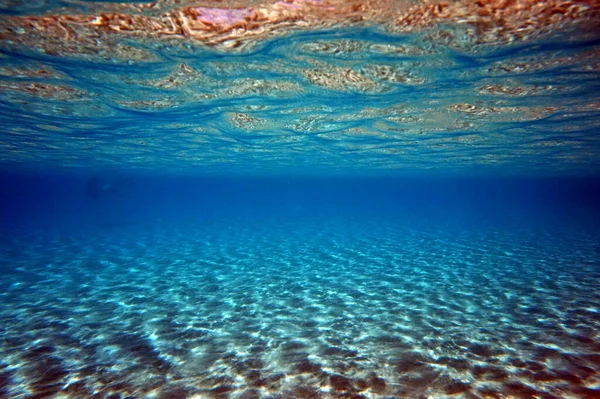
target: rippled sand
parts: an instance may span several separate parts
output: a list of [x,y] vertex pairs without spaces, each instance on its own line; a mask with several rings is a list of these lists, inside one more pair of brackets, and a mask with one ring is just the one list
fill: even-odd
[[77,235],[62,233],[15,234],[3,237],[0,319],[0,396],[14,398],[391,398],[596,398],[600,396],[600,306],[597,232],[574,228],[561,231],[528,228],[463,228],[422,223],[411,227],[387,219],[377,220],[284,221],[272,220],[250,223],[129,226]]

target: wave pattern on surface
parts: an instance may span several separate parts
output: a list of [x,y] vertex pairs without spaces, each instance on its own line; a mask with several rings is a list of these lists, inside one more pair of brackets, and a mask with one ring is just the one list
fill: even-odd
[[597,173],[600,150],[597,133],[600,117],[599,41],[590,40],[546,41],[472,50],[450,48],[440,40],[425,39],[417,34],[395,35],[365,28],[355,29],[304,32],[266,42],[246,54],[225,53],[197,46],[167,46],[163,43],[128,43],[144,54],[125,63],[93,61],[39,53],[32,50],[0,50],[0,162],[31,168],[122,168],[219,173],[281,173],[285,171],[343,173],[400,172],[408,170],[493,171],[499,173]]

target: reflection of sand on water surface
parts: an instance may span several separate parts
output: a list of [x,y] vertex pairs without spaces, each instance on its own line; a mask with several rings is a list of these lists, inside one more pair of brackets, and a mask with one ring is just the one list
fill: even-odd
[[562,0],[542,1],[456,1],[399,2],[395,0],[359,1],[335,0],[283,0],[258,2],[223,2],[219,1],[187,2],[160,1],[151,3],[119,4],[92,4],[85,2],[87,12],[69,13],[69,9],[34,10],[30,15],[4,16],[0,18],[0,39],[41,49],[50,54],[97,54],[100,50],[104,55],[118,58],[146,60],[154,58],[152,52],[123,43],[118,39],[135,37],[142,40],[152,38],[168,41],[170,45],[198,43],[233,51],[243,49],[257,41],[283,35],[291,31],[325,29],[332,27],[374,25],[390,32],[426,31],[426,40],[451,47],[464,48],[479,44],[492,44],[531,40],[553,32],[578,29],[592,33],[600,23],[600,3],[592,1],[566,1]]
[[244,171],[262,171],[276,167],[305,171],[306,164],[339,170],[367,169],[386,172],[409,169],[440,170],[451,164],[458,169],[489,168],[518,169],[525,165],[528,173],[553,168],[562,172],[597,166],[597,147],[594,140],[582,140],[580,134],[586,135],[599,109],[596,86],[600,65],[596,37],[600,23],[600,3],[560,1],[431,2],[290,0],[278,1],[121,3],[73,2],[71,7],[45,9],[40,4],[0,18],[0,41],[6,62],[0,65],[0,95],[11,109],[0,116],[6,127],[0,140],[0,161],[9,163],[45,160],[66,167],[88,165],[91,159],[102,167],[162,165],[170,168],[205,167],[227,171],[243,165]]

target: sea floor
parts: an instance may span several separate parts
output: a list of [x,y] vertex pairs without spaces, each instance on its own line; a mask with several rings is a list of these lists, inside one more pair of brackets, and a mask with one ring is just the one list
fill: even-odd
[[384,217],[366,220],[346,218],[215,222],[160,223],[84,230],[79,233],[43,230],[29,233],[4,233],[1,253],[0,306],[0,396],[8,398],[554,398],[600,398],[600,246],[597,232],[589,229],[524,226],[478,227],[401,222]]

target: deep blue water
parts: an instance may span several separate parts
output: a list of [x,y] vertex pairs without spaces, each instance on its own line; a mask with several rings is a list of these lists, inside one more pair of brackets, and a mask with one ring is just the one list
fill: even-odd
[[[2,177],[0,209],[4,230],[29,226],[68,229],[106,228],[152,224],[163,222],[198,222],[233,217],[254,221],[275,218],[300,221],[305,217],[331,216],[357,218],[375,216],[404,219],[408,222],[425,220],[472,225],[480,227],[517,223],[534,224],[587,223],[591,226],[596,222],[600,203],[600,179],[592,177],[527,177],[465,177],[430,175],[406,177],[306,177],[293,175],[274,177],[247,176],[241,177],[204,177],[160,176],[128,174],[94,175],[40,175],[6,174]],[[98,192],[91,195],[87,186],[93,179],[97,180]]]

